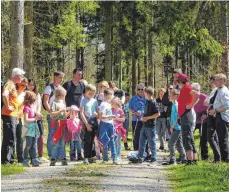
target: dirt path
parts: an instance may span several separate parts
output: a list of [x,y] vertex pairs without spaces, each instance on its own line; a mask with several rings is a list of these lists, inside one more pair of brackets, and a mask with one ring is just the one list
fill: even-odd
[[76,163],[70,162],[68,166],[61,166],[58,161],[57,166],[53,167],[48,166],[48,164],[44,164],[40,167],[32,167],[27,169],[25,173],[7,176],[2,177],[1,188],[2,192],[10,192],[19,191],[28,192],[55,191],[53,192],[62,191],[98,191],[102,192],[131,191],[141,191],[170,192],[172,189],[165,174],[167,170],[160,164],[168,154],[157,152],[158,162],[155,166],[150,163],[136,164],[128,164],[127,158],[122,160],[122,165],[115,166],[109,165],[102,165],[101,162],[97,164],[93,164],[87,167],[88,166],[81,165],[75,166]]

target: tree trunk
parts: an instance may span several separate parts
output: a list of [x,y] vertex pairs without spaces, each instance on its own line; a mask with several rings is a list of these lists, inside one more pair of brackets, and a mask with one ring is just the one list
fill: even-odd
[[105,10],[105,35],[104,39],[105,45],[105,78],[107,81],[111,81],[112,79],[112,54],[111,39],[112,21],[112,3],[110,2],[104,2]]
[[187,73],[187,66],[186,51],[185,46],[182,47],[181,56],[182,70],[183,73]]
[[24,44],[23,40],[24,30],[24,1],[22,0],[20,1],[12,1],[11,4],[11,15],[10,34],[10,57],[11,55],[10,62],[10,68],[19,67],[23,69],[24,55]]
[[26,73],[30,76],[32,76],[34,71],[33,62],[33,40],[34,32],[33,15],[33,2],[31,1],[26,1],[25,4],[25,16],[27,20],[27,22],[24,27],[25,27],[24,43],[25,47],[25,66],[24,66]]
[[144,76],[145,80],[145,85],[148,86],[148,70],[147,55],[147,28],[145,24],[144,29],[144,38],[145,36],[144,41],[144,74],[145,72]]
[[175,69],[178,68],[178,64],[179,54],[179,46],[180,45],[176,44],[175,49]]
[[136,65],[137,55],[136,38],[136,24],[137,26],[136,19],[136,2],[133,2],[133,11],[132,28],[132,43],[133,41],[132,46],[133,46],[132,49],[132,95],[135,95],[136,93],[136,79],[137,81],[136,76]]

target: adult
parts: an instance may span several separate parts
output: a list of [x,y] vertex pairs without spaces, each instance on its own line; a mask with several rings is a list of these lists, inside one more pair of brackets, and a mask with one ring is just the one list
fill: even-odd
[[162,100],[163,97],[166,91],[164,88],[160,88],[158,91],[158,93],[156,101],[160,115],[157,119],[156,122],[156,127],[158,136],[160,143],[159,151],[160,150],[164,150],[164,143],[166,138],[167,124],[167,118],[166,114],[165,105],[163,105]]
[[[72,80],[69,81],[64,83],[63,86],[64,88],[67,92],[65,99],[66,105],[67,107],[71,107],[71,105],[76,105],[79,109],[80,107],[80,103],[84,93],[85,93],[85,85],[82,81],[82,79],[83,73],[81,68],[75,68],[73,71],[73,75]],[[83,159],[81,154],[82,153],[78,152],[77,156],[75,152],[76,150],[73,145],[72,146],[70,141],[70,160],[72,161],[76,161],[76,159],[81,160]],[[82,134],[81,137],[83,138]],[[79,151],[81,151],[80,149]]]
[[24,77],[21,82],[21,83],[16,84],[17,91],[18,95],[18,114],[17,118],[16,133],[16,151],[18,162],[19,163],[23,163],[23,141],[22,137],[23,115],[23,109],[25,93],[25,89],[26,89],[28,84],[28,80]]
[[187,158],[187,165],[192,165],[190,164],[196,163],[196,149],[194,141],[193,132],[192,127],[193,129],[194,124],[193,122],[194,116],[192,112],[194,106],[197,102],[199,97],[199,93],[195,91],[193,91],[191,85],[189,84],[189,80],[187,75],[185,74],[180,74],[178,78],[177,82],[181,90],[180,89],[180,94],[178,100],[178,116],[180,119],[181,128],[182,132],[183,144],[186,152]]
[[[208,114],[207,117],[207,138],[210,145],[213,151],[214,157],[214,161],[215,163],[220,162],[221,158],[219,146],[218,138],[216,130],[215,116]],[[210,79],[210,85],[212,89],[212,91],[208,97],[206,99],[204,105],[205,103],[205,106],[209,107],[208,110],[209,112],[212,108],[213,110],[213,104],[215,100],[217,92],[218,87],[217,89],[215,82],[215,78],[213,75]]]
[[207,121],[206,116],[207,112],[207,108],[204,104],[205,101],[207,97],[208,96],[200,92],[200,87],[199,83],[192,83],[192,89],[199,93],[199,99],[197,103],[194,107],[194,110],[196,114],[196,121],[195,130],[198,129],[199,129],[200,137],[200,145],[201,159],[204,160],[208,160],[209,156],[208,155],[208,150],[207,133]]
[[145,86],[143,83],[139,83],[141,84],[138,84],[136,89],[137,95],[133,96],[130,101],[129,103],[129,107],[130,111],[132,114],[132,124],[133,142],[133,146],[135,151],[137,151],[139,147],[139,143],[140,133],[141,130],[143,125],[142,121],[142,117],[143,117],[146,100],[144,96],[144,92]]
[[114,91],[114,96],[119,98],[121,101],[123,105],[125,102],[125,94],[124,90],[117,88],[116,83],[112,81],[110,81],[109,84],[110,88]]
[[[41,107],[42,103],[40,94],[38,92],[36,83],[35,79],[29,77],[28,82],[27,90],[34,92],[36,94],[37,98],[34,104],[32,104],[32,107],[36,115],[37,116],[41,116]],[[39,159],[41,163],[43,163],[50,162],[44,157],[43,156],[43,151],[44,141],[43,143],[44,127],[43,120],[41,119],[42,120],[37,120],[37,124],[39,129],[40,135],[37,141],[37,147]]]
[[182,70],[180,69],[174,69],[173,74],[173,88],[179,91],[180,89],[180,88],[177,82],[179,75],[182,74]]
[[227,81],[226,75],[225,75],[221,73],[216,75],[215,76],[215,82],[217,87],[218,87],[216,96],[215,100],[213,104],[213,109],[209,111],[209,115],[215,115],[216,113],[216,130],[218,137],[219,141],[219,145],[221,156],[221,161],[229,163],[229,156],[228,139],[229,119],[229,92],[228,88],[225,85]]
[[50,117],[51,107],[51,103],[53,102],[54,98],[54,92],[56,88],[60,85],[63,79],[65,74],[63,72],[59,71],[55,72],[54,71],[53,82],[46,87],[43,96],[43,105],[48,114],[47,113],[48,131],[47,146],[48,156],[51,157],[51,152],[53,145],[52,138],[54,134],[54,130],[57,130],[53,128],[52,129],[51,123],[52,125],[52,118]]
[[1,163],[5,164],[12,163],[14,160],[14,154],[15,140],[16,124],[18,112],[18,97],[17,93],[16,86],[15,84],[20,83],[25,73],[22,69],[18,68],[14,68],[12,71],[11,79],[7,81],[3,88],[2,93],[2,99],[3,105],[2,110],[3,130],[3,136],[1,154]]

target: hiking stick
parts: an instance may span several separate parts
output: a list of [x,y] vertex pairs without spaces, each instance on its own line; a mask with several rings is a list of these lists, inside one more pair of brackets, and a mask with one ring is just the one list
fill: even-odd
[[198,159],[199,160],[200,160],[201,148],[201,142],[202,132],[203,120],[201,119],[200,133],[200,137],[199,146]]

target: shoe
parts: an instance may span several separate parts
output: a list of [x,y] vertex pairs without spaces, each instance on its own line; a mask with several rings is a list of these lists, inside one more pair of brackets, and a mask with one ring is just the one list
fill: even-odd
[[84,159],[81,155],[79,156],[78,157],[77,161],[85,160]]
[[74,157],[70,157],[70,161],[76,161],[78,160]]
[[84,160],[84,164],[87,164],[88,166],[89,162],[88,158],[85,158]]
[[190,160],[188,160],[185,165],[186,166],[194,165],[194,163]]
[[49,163],[50,161],[44,157],[40,157],[39,160],[41,163]]
[[101,160],[101,158],[100,154],[97,154],[96,157],[97,160]]
[[92,158],[89,158],[88,161],[90,163],[96,163],[96,159]]
[[197,160],[194,160],[192,161],[194,165],[197,165]]
[[51,159],[50,166],[55,166],[55,165],[57,161],[56,159]]
[[131,161],[134,163],[139,164],[143,163],[143,160],[140,158],[136,159],[135,161]]
[[62,166],[64,166],[68,165],[67,160],[66,158],[62,159],[61,162]]
[[29,163],[27,162],[29,161],[24,160],[23,162],[23,166],[28,167],[30,167]]
[[176,161],[177,164],[186,164],[187,162],[187,160],[183,160],[178,162]]
[[114,161],[113,164],[116,165],[120,165],[120,162],[118,161]]
[[217,164],[221,162],[220,160],[215,160],[211,163]]
[[128,138],[127,137],[127,141],[132,141],[132,139]]
[[159,150],[164,150],[164,147],[159,147]]
[[167,162],[161,164],[163,165],[176,165],[176,162],[174,161],[171,161]]
[[108,161],[104,161],[101,163],[105,164],[108,164]]
[[128,147],[125,147],[126,152],[127,151],[130,151],[131,150],[130,147],[126,146]]
[[40,161],[37,160],[39,159],[33,159],[32,162],[32,166],[34,167],[38,167],[40,165]]

